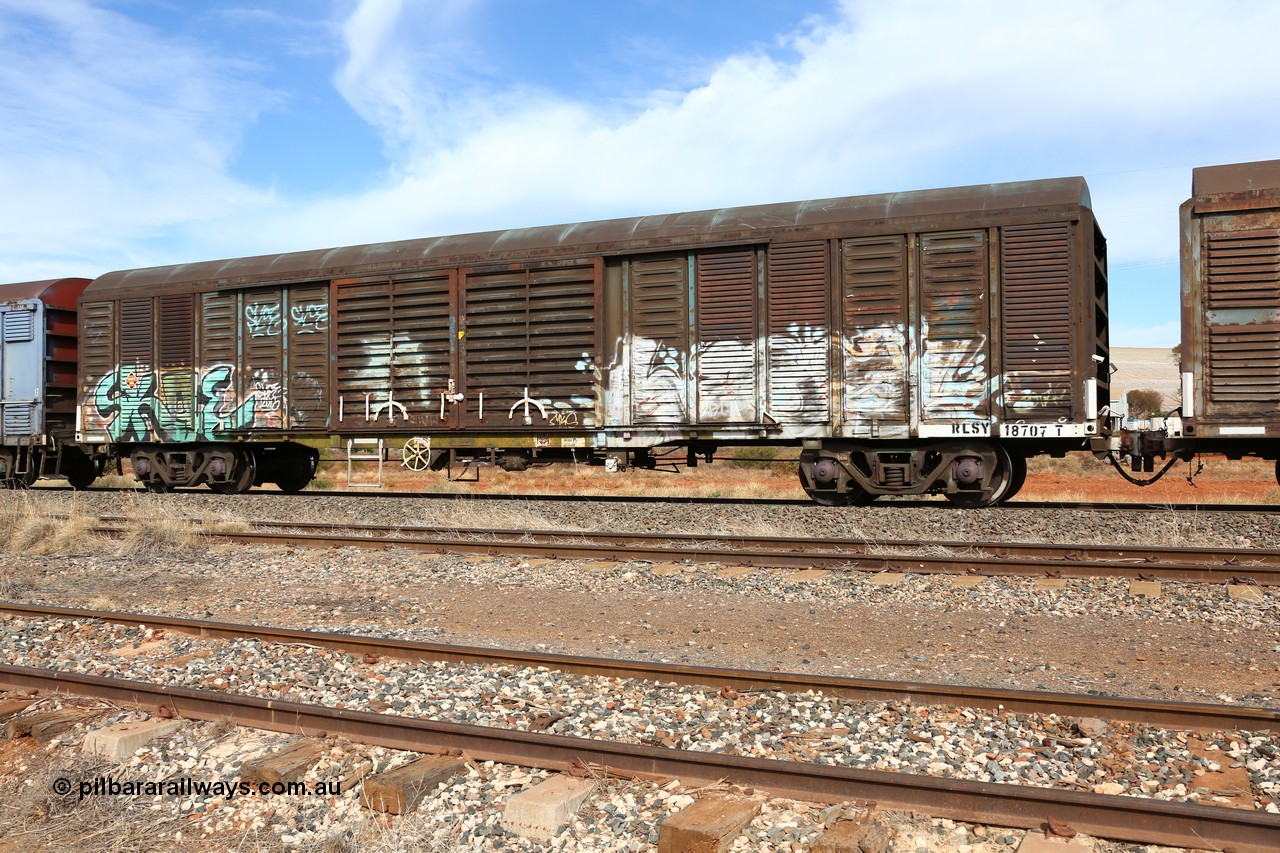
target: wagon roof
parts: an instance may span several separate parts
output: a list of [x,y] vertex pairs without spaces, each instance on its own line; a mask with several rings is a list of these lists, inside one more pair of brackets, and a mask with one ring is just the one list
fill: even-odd
[[14,302],[22,300],[39,299],[54,308],[75,309],[77,298],[89,283],[89,279],[77,278],[60,278],[46,280],[0,284],[0,303]]
[[760,205],[496,231],[111,272],[97,279],[89,288],[94,296],[109,297],[113,291],[184,290],[197,283],[225,286],[394,272],[398,270],[534,259],[543,260],[736,242],[762,242],[776,236],[816,231],[842,223],[911,221],[926,224],[936,218],[939,228],[955,227],[957,215],[1045,208],[1089,208],[1089,190],[1083,177],[1054,179]]
[[1271,160],[1216,166],[1193,168],[1192,193],[1195,197],[1273,189],[1280,189],[1280,160]]

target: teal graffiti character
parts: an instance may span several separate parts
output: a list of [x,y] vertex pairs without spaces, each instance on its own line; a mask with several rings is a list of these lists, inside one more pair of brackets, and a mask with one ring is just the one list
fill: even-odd
[[237,406],[225,397],[231,385],[233,369],[227,365],[217,365],[208,369],[201,378],[199,389],[199,433],[205,440],[215,438],[229,432],[244,430],[253,426],[255,411],[252,393]]
[[150,432],[149,420],[154,421],[153,397],[155,378],[153,372],[134,366],[123,366],[103,376],[95,388],[94,402],[100,416],[107,420],[106,429],[113,441],[120,442],[148,441]]

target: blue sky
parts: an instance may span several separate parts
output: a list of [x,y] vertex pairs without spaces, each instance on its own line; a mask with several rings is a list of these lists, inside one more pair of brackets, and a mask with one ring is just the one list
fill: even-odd
[[472,231],[733,205],[1084,174],[1110,247],[1113,345],[1170,346],[1178,339],[1177,205],[1189,195],[1191,166],[1280,157],[1280,70],[1271,41],[1280,29],[1280,4],[1248,2],[792,2],[781,0],[395,0],[188,2],[177,0],[0,0],[0,281],[96,274],[113,269]]

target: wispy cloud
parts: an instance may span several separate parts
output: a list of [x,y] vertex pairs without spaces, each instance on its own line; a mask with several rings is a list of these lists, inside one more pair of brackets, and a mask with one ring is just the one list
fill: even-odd
[[40,267],[52,257],[67,265],[64,274],[99,272],[103,257],[120,260],[132,254],[131,248],[165,228],[245,209],[260,200],[261,194],[228,178],[228,165],[243,127],[272,102],[274,95],[242,79],[239,67],[190,44],[167,40],[124,16],[72,0],[59,3],[0,1],[0,142],[7,159],[0,168],[0,248],[11,258],[9,271]]

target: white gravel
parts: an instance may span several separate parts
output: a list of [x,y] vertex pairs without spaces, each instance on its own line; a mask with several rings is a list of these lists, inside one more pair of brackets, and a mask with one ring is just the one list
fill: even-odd
[[[695,750],[984,781],[1145,796],[1173,800],[1214,799],[1201,777],[1215,768],[1188,749],[1189,733],[1124,722],[1110,723],[1101,735],[1083,736],[1067,718],[972,709],[912,706],[901,702],[855,702],[815,693],[760,692],[743,694],[640,681],[572,675],[542,668],[381,660],[371,663],[333,651],[301,645],[266,644],[255,640],[216,641],[138,628],[89,622],[5,617],[0,647],[13,664],[415,717]],[[1280,812],[1280,741],[1268,733],[1219,732],[1199,737],[1248,770],[1256,792],[1255,807]]]

